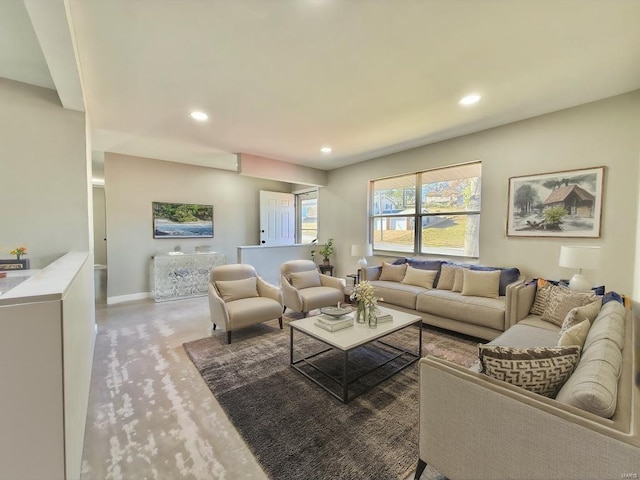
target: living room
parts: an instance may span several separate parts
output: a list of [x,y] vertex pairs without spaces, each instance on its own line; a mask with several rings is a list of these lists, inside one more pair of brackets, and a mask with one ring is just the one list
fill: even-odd
[[[569,272],[557,264],[562,245],[598,245],[607,261],[588,276],[597,284],[636,299],[640,293],[637,264],[640,185],[640,92],[638,82],[624,83],[622,79],[636,68],[620,60],[619,67],[597,76],[577,75],[586,84],[597,84],[608,76],[621,77],[612,95],[590,97],[585,93],[555,93],[567,97],[555,111],[532,110],[524,117],[519,117],[517,104],[492,126],[455,135],[440,131],[430,140],[387,151],[381,148],[357,163],[324,169],[326,181],[318,182],[319,242],[335,239],[334,276],[343,277],[357,270],[357,258],[351,256],[351,245],[369,241],[368,191],[371,180],[475,161],[482,161],[482,207],[478,264],[518,267],[525,277],[566,278]],[[61,107],[60,93],[51,86],[34,84],[8,76],[0,79],[0,114],[4,181],[0,196],[5,206],[0,256],[5,257],[14,245],[27,245],[32,268],[42,268],[69,251],[93,251],[93,235],[91,137],[91,112]],[[117,316],[128,308],[134,316],[137,303],[149,303],[148,265],[151,255],[179,246],[187,253],[203,243],[199,238],[175,241],[152,239],[150,203],[158,200],[215,205],[215,236],[208,244],[234,262],[238,245],[258,245],[258,191],[293,192],[302,172],[317,170],[302,164],[294,175],[285,161],[268,176],[239,175],[231,169],[173,162],[149,153],[121,153],[115,150],[128,139],[116,138],[113,151],[104,151],[104,173],[108,243],[108,295],[111,304],[99,315]],[[508,237],[505,230],[511,177],[605,166],[600,236],[586,239],[566,238]],[[198,312],[199,334],[204,337],[211,332],[205,300],[205,305],[188,304]],[[621,11],[628,7],[627,17],[638,18],[635,2],[621,2]],[[380,252],[368,260],[375,265],[395,256],[387,252]],[[237,478],[223,466],[219,472],[208,472],[215,478]],[[179,303],[166,307],[168,318],[179,318]],[[589,49],[575,66],[578,71],[589,61]],[[626,45],[624,57],[637,50],[637,42]],[[43,19],[31,12],[34,24]],[[213,456],[227,455],[221,448]],[[121,478],[135,477],[124,472]],[[85,478],[96,478],[85,472]]]

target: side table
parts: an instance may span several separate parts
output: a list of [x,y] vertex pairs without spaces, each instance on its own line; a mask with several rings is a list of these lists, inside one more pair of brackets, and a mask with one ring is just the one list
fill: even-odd
[[330,276],[333,276],[334,265],[326,265],[322,264],[317,266],[322,274],[327,274],[327,271]]

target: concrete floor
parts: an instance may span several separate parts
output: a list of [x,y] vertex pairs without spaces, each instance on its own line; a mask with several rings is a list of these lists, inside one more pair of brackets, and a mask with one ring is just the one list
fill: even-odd
[[[108,306],[96,305],[97,335],[85,438],[82,471],[82,480],[141,479],[244,479],[255,480],[267,477],[215,399],[182,347],[182,343],[211,335],[211,324],[206,296],[190,299],[158,303],[149,300]],[[421,479],[437,479],[438,475],[428,467]],[[321,471],[314,480],[324,480]],[[224,337],[223,331],[215,333]]]

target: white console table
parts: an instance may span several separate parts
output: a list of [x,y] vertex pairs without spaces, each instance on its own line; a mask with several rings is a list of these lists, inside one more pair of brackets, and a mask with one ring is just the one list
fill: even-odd
[[226,255],[212,252],[210,253],[178,254],[157,254],[152,257],[151,280],[152,295],[156,302],[207,295],[210,271],[215,266],[226,264]]

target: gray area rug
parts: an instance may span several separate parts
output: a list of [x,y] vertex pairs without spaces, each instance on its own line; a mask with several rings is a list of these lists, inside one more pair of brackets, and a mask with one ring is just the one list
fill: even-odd
[[[404,479],[413,471],[417,460],[418,409],[417,364],[413,365],[345,405],[321,389],[289,366],[289,329],[286,324],[282,331],[268,324],[261,324],[234,333],[232,345],[225,344],[225,335],[217,335],[184,344],[184,348],[209,387],[264,469],[272,479]],[[423,355],[434,355],[469,367],[477,359],[477,340],[425,327],[423,333]],[[410,327],[385,338],[389,343],[415,350],[417,346],[417,327]],[[386,352],[371,348],[359,348],[351,357],[360,367],[379,360]],[[296,334],[296,356],[321,350],[323,345],[308,337]],[[320,358],[326,369],[340,368],[340,358],[328,353]]]

